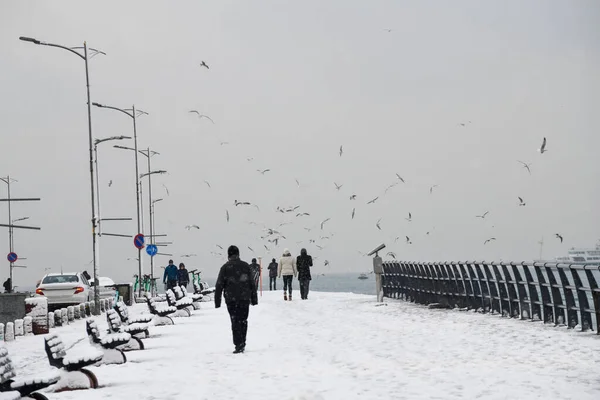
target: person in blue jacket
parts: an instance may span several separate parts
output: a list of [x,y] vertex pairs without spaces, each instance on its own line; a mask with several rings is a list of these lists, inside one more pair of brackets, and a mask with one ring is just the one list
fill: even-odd
[[169,260],[169,264],[165,269],[163,279],[163,283],[167,285],[167,290],[172,289],[178,284],[178,270],[176,266],[174,265],[173,260]]

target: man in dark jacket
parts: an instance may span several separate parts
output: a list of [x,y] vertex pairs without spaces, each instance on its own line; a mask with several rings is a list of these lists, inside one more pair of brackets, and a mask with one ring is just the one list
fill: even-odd
[[253,258],[251,264],[249,265],[252,272],[252,276],[254,280],[255,284],[256,290],[258,290],[260,274],[260,266],[257,262],[256,258]]
[[187,290],[187,287],[189,283],[189,274],[186,268],[185,267],[184,263],[180,263],[178,273],[178,278],[179,286],[184,286]]
[[167,290],[172,289],[177,285],[178,281],[178,272],[177,267],[173,264],[173,260],[169,260],[169,264],[165,269],[163,277],[163,283],[167,285]]
[[216,308],[221,307],[221,298],[224,293],[225,300],[231,321],[233,340],[235,347],[234,355],[245,351],[249,309],[250,304],[257,305],[258,301],[257,291],[250,266],[239,258],[239,249],[233,245],[228,248],[228,262],[221,267],[216,283],[214,299]]
[[270,282],[269,281],[270,286],[270,290],[276,290],[276,282],[278,270],[278,264],[275,259],[274,257],[268,267],[269,272],[269,276]]
[[308,256],[306,249],[302,249],[300,254],[297,258],[296,262],[298,274],[298,280],[300,285],[301,299],[305,300],[307,298],[309,290],[309,285],[311,278],[310,267],[313,267],[312,258],[309,254]]

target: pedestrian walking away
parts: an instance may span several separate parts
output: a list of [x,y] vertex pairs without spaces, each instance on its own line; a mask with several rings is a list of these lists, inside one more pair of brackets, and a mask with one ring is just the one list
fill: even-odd
[[260,266],[257,262],[256,258],[253,258],[250,265],[249,264],[252,274],[252,278],[254,279],[256,290],[258,290],[260,274]]
[[179,265],[178,276],[178,280],[179,286],[181,286],[187,289],[187,287],[189,283],[189,274],[186,268],[185,267],[184,263],[180,263]]
[[287,249],[285,249],[283,255],[280,259],[278,266],[278,276],[281,277],[283,276],[284,294],[284,300],[287,301],[288,299],[288,291],[289,293],[289,300],[292,301],[292,285],[293,277],[297,275],[296,264],[296,259],[292,257],[290,251]]
[[312,258],[309,254],[308,256],[306,249],[303,248],[300,255],[298,256],[296,261],[299,285],[300,287],[301,299],[306,300],[308,296],[309,290],[309,286],[311,279],[311,274],[310,269],[313,265]]
[[250,266],[245,262],[240,259],[239,250],[237,246],[232,245],[228,249],[228,260],[220,269],[215,288],[214,303],[215,301],[215,308],[220,308],[221,304],[221,297],[224,296],[228,311],[230,316],[233,341],[235,347],[234,354],[245,352],[249,310],[250,305],[258,305],[258,300],[257,291]]
[[165,269],[163,277],[163,283],[167,286],[166,290],[173,289],[176,285],[177,287],[178,279],[178,270],[176,266],[174,265],[173,260],[169,260],[169,264]]
[[8,277],[4,283],[3,284],[3,288],[4,286],[5,293],[11,293],[12,289],[12,284],[10,276],[9,279]]
[[271,263],[270,263],[268,267],[269,273],[269,283],[270,291],[275,290],[276,290],[276,283],[278,271],[278,263],[277,263],[275,258],[273,258]]

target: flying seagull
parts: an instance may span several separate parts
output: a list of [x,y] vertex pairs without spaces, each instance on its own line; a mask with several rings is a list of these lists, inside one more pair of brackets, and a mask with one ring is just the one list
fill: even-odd
[[532,163],[528,164],[522,161],[517,160],[518,162],[522,164],[524,168],[528,170],[529,174],[531,174],[530,166],[531,164]]
[[386,254],[394,259],[396,259],[396,254],[393,252],[389,252]]
[[250,206],[253,205],[249,202],[246,202],[234,200],[234,204],[235,206],[246,205]]
[[319,250],[323,250],[325,248],[319,245],[316,245],[316,246]]
[[334,184],[337,190],[339,191],[343,186],[343,183],[342,185],[338,185],[338,184],[334,182]]
[[210,183],[206,180],[204,180],[204,184],[205,182],[206,184],[210,189],[211,187]]
[[300,187],[300,183],[297,178],[296,180],[295,178],[295,182],[296,182],[298,187]]
[[404,179],[397,173],[396,174],[397,178],[404,183],[405,183]]
[[263,245],[264,247],[267,251],[268,252],[270,252],[270,249],[265,245]]
[[430,194],[432,194],[434,188],[438,187],[438,185],[434,185],[430,187]]
[[485,239],[484,245],[488,243],[489,242],[497,240],[495,239],[497,238],[494,237],[490,238],[486,240]]
[[216,247],[219,247],[222,251],[223,249],[223,247],[222,246],[217,244]]
[[221,142],[220,143],[221,146],[226,145],[230,144],[228,143],[230,142],[223,141]]
[[393,29],[386,28],[383,29],[383,30],[388,32],[389,34],[392,30]]
[[367,204],[371,204],[375,203],[378,199],[378,197],[377,197],[373,199],[368,202]]
[[350,200],[356,200],[356,196],[358,195],[355,194],[350,196]]
[[343,146],[341,146],[340,145],[339,152],[340,158],[343,154]]
[[545,136],[543,139],[543,140],[542,144],[539,150],[538,148],[538,151],[542,154],[547,151],[546,147],[547,141]]
[[113,182],[111,179],[108,184],[108,187],[111,187]]
[[170,196],[168,188],[167,189],[166,185],[162,184],[162,185],[165,190],[167,195]]
[[330,220],[330,218],[325,219],[324,221],[322,221],[320,225],[322,231],[324,227],[324,224]]
[[377,221],[376,226],[379,230],[381,230],[381,228],[380,223],[382,218],[381,218]]
[[408,218],[404,218],[409,222],[413,221],[412,220],[412,215],[409,211],[408,216]]
[[396,186],[397,186],[398,183],[394,183],[394,184],[389,185],[386,189],[384,193],[384,194],[386,193],[392,188]]
[[306,216],[310,216],[310,214],[305,212],[306,213],[299,213],[295,216],[297,217]]
[[329,262],[330,261],[326,260],[325,259],[324,266],[328,266],[329,264]]
[[476,215],[476,218],[480,218],[484,219],[487,215],[489,212],[487,211],[482,215]]
[[519,206],[525,206],[526,204],[523,199],[524,198],[519,197],[518,198],[520,202]]
[[189,113],[196,113],[200,119],[203,118],[205,118],[209,120],[214,124],[214,121],[209,116],[202,114],[198,113],[200,112],[196,110],[190,110]]
[[197,225],[187,225],[185,228],[185,229],[190,230],[193,228],[194,229],[198,229],[199,231],[200,227]]
[[256,170],[261,173],[263,175],[267,172],[271,171],[269,170],[271,169],[259,170],[260,169]]
[[355,208],[353,208],[351,216],[352,216],[352,219],[354,219],[355,215]]
[[253,161],[254,158],[250,157],[251,158],[247,158],[248,163],[249,162]]
[[228,210],[226,210],[226,217],[228,223],[230,219],[230,216]]
[[412,244],[412,242],[411,242],[409,237],[407,236],[405,236],[406,240],[407,245],[408,244]]
[[248,245],[248,249],[252,252],[254,253],[254,250],[249,246]]
[[194,254],[185,254],[180,256],[180,257],[184,258],[195,257],[198,255]]
[[209,66],[204,62],[206,61],[201,61],[203,62],[199,65],[202,67],[206,67],[204,68],[209,69]]
[[558,238],[561,242],[562,244],[563,242],[563,236],[557,233],[555,234],[556,238]]

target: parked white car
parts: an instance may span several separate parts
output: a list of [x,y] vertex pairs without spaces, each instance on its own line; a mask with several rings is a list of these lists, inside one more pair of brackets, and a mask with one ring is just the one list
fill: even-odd
[[[89,301],[93,301],[94,295],[93,281],[87,272],[81,273],[77,272],[50,273],[44,276],[36,290],[36,295],[45,296],[48,300],[48,305],[54,308],[78,304]],[[100,299],[116,298],[116,289],[108,286],[115,284],[110,278],[100,277],[99,280]]]

